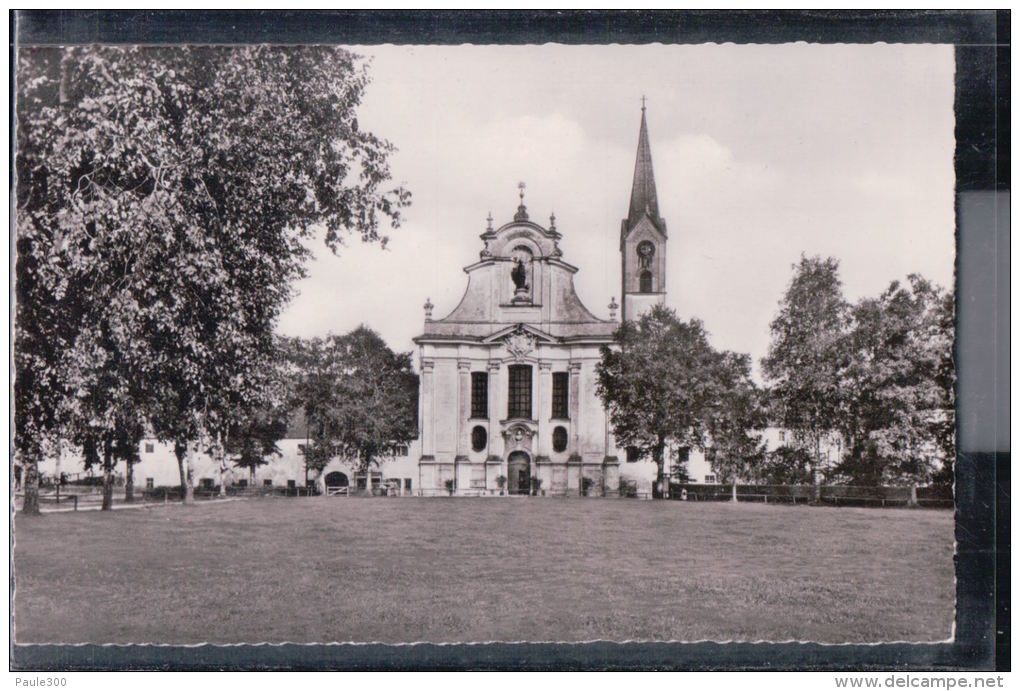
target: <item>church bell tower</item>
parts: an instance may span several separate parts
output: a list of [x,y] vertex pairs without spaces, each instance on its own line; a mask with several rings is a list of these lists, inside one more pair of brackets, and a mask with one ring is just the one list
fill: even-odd
[[628,215],[621,223],[620,247],[622,263],[622,320],[635,320],[644,312],[656,305],[664,303],[666,287],[665,280],[667,231],[665,222],[659,212],[646,120],[645,107],[642,103],[638,146]]

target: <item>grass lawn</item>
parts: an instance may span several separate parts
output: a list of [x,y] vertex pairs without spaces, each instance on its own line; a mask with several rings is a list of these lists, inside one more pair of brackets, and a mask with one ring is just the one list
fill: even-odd
[[372,499],[315,497],[298,499],[275,498],[165,506],[133,511],[63,513],[15,520],[15,642],[174,643],[381,641],[763,640],[846,642],[947,640],[954,613],[953,516],[951,511],[804,507],[746,504],[538,498]]

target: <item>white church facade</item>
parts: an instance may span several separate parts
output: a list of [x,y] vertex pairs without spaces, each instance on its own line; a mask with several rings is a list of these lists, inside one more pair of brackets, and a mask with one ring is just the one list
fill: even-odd
[[558,245],[560,236],[553,222],[545,228],[530,219],[523,201],[510,223],[485,231],[479,261],[466,267],[468,287],[459,305],[443,319],[426,318],[424,332],[414,340],[420,348],[420,469],[422,493],[489,493],[503,485],[510,494],[528,494],[534,488],[554,494],[582,493],[585,477],[592,486],[613,494],[619,487],[619,459],[606,415],[595,393],[595,370],[601,347],[612,343],[617,322],[597,318],[582,305],[575,292],[572,279],[577,268],[564,261]]

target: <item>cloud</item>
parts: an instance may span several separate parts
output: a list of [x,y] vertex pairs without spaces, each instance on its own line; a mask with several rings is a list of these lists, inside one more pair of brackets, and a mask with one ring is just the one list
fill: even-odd
[[649,96],[647,117],[661,210],[669,227],[667,302],[683,316],[703,318],[717,346],[763,356],[768,343],[768,324],[800,252],[839,257],[849,298],[878,293],[889,281],[915,270],[942,284],[951,286],[953,267],[953,51],[951,46],[790,46],[376,46],[359,51],[373,56],[372,81],[358,114],[361,125],[397,144],[391,170],[415,195],[403,228],[391,233],[389,250],[354,243],[336,258],[318,244],[317,258],[279,329],[303,335],[348,330],[366,321],[396,348],[407,349],[423,324],[422,302],[429,296],[442,316],[456,306],[468,281],[461,268],[477,260],[486,214],[491,211],[497,225],[509,221],[518,205],[517,181],[527,183],[525,202],[533,219],[544,224],[555,210],[564,258],[581,269],[574,280],[584,304],[603,316],[610,296],[620,300],[618,233],[629,202],[642,94]]

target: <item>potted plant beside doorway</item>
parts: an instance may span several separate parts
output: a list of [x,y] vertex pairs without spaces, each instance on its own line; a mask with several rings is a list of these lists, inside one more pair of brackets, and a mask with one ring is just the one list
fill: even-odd
[[503,475],[500,475],[495,478],[496,483],[499,488],[499,492],[500,496],[505,496],[505,489],[507,482],[507,477]]

